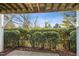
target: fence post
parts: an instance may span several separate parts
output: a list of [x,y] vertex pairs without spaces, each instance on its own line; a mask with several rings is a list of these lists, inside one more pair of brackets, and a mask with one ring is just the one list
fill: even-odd
[[4,20],[4,15],[2,14],[0,14],[0,51],[1,53],[4,49],[4,30],[3,26]]
[[76,39],[77,44],[76,42],[77,48],[77,56],[79,56],[79,10],[76,11],[77,23],[77,41]]

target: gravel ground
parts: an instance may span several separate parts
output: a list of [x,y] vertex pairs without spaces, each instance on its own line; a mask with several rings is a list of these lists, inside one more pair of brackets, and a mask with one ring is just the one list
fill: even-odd
[[59,56],[59,54],[55,53],[50,53],[38,52],[27,51],[23,51],[15,50],[6,55],[7,56]]

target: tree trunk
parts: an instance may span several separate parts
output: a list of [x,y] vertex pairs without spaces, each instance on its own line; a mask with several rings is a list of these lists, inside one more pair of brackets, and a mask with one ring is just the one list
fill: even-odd
[[51,43],[49,43],[49,50],[51,50]]
[[44,43],[42,43],[42,47],[40,48],[44,49]]
[[68,40],[68,43],[69,47],[68,45],[70,51],[70,40]]

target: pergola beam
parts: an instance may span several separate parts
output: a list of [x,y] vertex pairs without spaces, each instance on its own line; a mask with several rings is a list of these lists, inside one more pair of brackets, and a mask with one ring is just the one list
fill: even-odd
[[62,3],[59,9],[63,9],[62,10],[65,8],[66,4],[66,3],[63,4]]
[[59,10],[57,9],[59,5],[59,3],[54,3],[54,7],[53,10]]
[[69,4],[68,2],[68,7],[67,8],[71,9],[73,5],[74,4]]
[[11,11],[11,8],[8,7],[7,4],[2,4],[1,2],[1,6],[5,7],[6,9]]
[[79,10],[79,3],[1,3],[0,6],[0,13],[33,13],[46,12],[60,11],[67,11],[65,10],[70,11]]
[[44,12],[45,9],[46,11],[46,3],[41,3],[39,5],[40,7],[40,11]]
[[72,9],[73,8],[78,4],[76,3],[72,5]]
[[28,9],[27,5],[24,4],[24,3],[22,4],[27,11]]
[[36,5],[39,13],[40,9],[40,8],[38,3]]
[[59,5],[58,3],[57,9],[61,9],[60,8],[62,4],[61,2]]
[[16,11],[17,9],[13,6],[15,5],[11,4],[7,3],[8,6],[12,8],[12,9]]
[[52,11],[53,5],[54,4],[49,3],[47,4],[46,5],[46,10],[50,10],[51,9]]
[[18,8],[18,9],[22,11],[22,6],[21,8],[22,4],[20,6],[20,3],[17,4],[14,5]]
[[79,4],[77,3],[74,8],[75,9],[79,8]]
[[31,7],[30,9],[29,3],[25,4],[27,3],[23,3],[23,6],[24,4],[26,11],[27,9],[29,13],[31,11],[32,13]]
[[32,4],[29,4],[29,8],[30,7],[32,11],[34,10]]

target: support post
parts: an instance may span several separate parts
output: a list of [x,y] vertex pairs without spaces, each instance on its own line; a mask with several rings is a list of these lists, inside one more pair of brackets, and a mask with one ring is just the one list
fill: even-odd
[[77,41],[76,39],[77,44],[76,42],[77,48],[77,56],[79,56],[79,10],[76,11],[76,15],[77,19],[76,17],[77,21]]
[[4,28],[3,28],[4,16],[3,14],[0,14],[0,51],[1,53],[4,49]]

